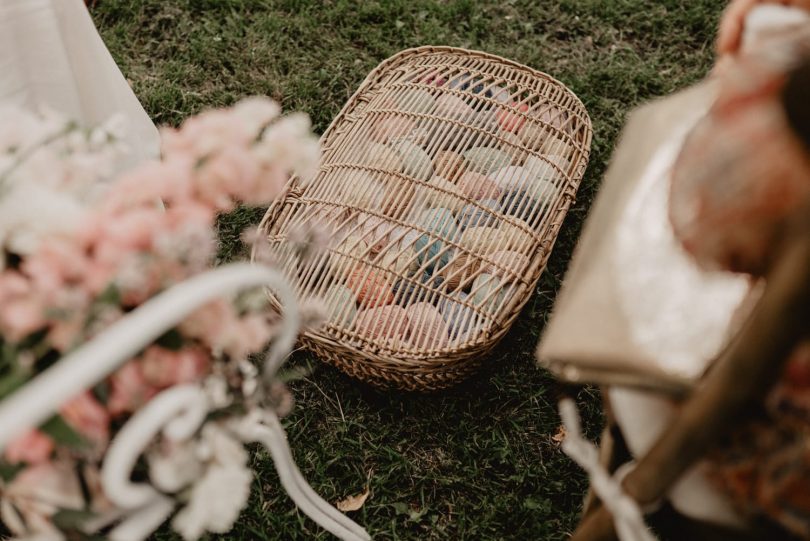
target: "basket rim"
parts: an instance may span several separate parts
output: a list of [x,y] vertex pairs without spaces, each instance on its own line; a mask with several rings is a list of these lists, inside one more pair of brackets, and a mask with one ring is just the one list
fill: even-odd
[[434,54],[450,53],[468,57],[477,57],[501,63],[516,69],[525,71],[532,75],[546,80],[564,89],[575,101],[586,123],[586,137],[583,143],[583,148],[590,150],[592,139],[592,122],[585,106],[579,97],[565,84],[549,74],[507,58],[495,54],[477,50],[443,45],[424,45],[403,50],[389,57],[381,62],[366,76],[329,125],[321,137],[321,141],[325,140],[330,135],[333,128],[351,110],[357,105],[357,99],[363,92],[367,84],[376,79],[380,73],[395,67],[400,63],[412,57],[427,56]]

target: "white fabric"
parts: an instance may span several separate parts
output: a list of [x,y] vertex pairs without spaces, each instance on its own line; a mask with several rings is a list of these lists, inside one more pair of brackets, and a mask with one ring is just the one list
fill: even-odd
[[[658,395],[617,387],[610,387],[608,395],[612,410],[630,451],[635,456],[644,456],[676,417],[677,411],[672,403]],[[669,492],[668,498],[673,507],[683,514],[695,519],[735,528],[745,528],[745,521],[734,509],[727,497],[714,486],[705,475],[707,463],[699,462],[685,473]]]
[[126,142],[130,152],[120,166],[125,168],[148,158],[157,157],[159,150],[159,138],[157,130],[140,104],[102,41],[82,0],[0,0],[0,102],[10,102],[34,109],[44,106],[61,112],[87,126],[98,125],[118,113],[123,114],[128,124]]
[[554,362],[563,365],[562,375],[593,372],[605,376],[610,384],[627,384],[619,376],[627,375],[637,385],[689,387],[700,375],[728,338],[732,316],[750,288],[747,278],[730,274],[702,272],[686,254],[673,234],[667,211],[671,168],[687,133],[704,114],[715,98],[715,88],[708,83],[648,105],[631,115],[573,259],[550,320],[545,329],[537,355],[554,369]]
[[559,403],[560,414],[566,433],[562,446],[563,452],[570,457],[588,473],[591,487],[600,500],[613,517],[617,536],[620,541],[657,541],[655,537],[645,524],[642,511],[636,501],[624,493],[621,483],[623,478],[635,464],[631,463],[624,466],[612,477],[601,464],[597,448],[582,435],[579,416],[574,402],[568,398]]

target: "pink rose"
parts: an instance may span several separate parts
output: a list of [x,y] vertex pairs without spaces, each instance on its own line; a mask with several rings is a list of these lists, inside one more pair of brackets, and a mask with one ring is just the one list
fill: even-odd
[[230,210],[234,205],[234,198],[243,198],[252,194],[258,178],[259,168],[256,158],[246,149],[231,146],[210,157],[200,169],[197,176],[197,188],[200,198],[219,210]]
[[209,359],[206,353],[198,348],[185,348],[178,351],[171,351],[155,345],[147,349],[140,361],[143,375],[148,383],[157,387],[163,388],[178,384],[196,382],[200,380],[208,371]]
[[38,291],[49,294],[56,294],[63,290],[66,283],[78,281],[83,277],[87,269],[88,259],[85,253],[74,243],[60,239],[53,241],[45,241],[37,252],[26,259],[23,264],[22,269],[31,279]]
[[13,342],[17,342],[34,332],[46,326],[45,309],[38,301],[35,297],[25,297],[12,300],[8,300],[0,304],[0,329],[5,338]]
[[107,404],[109,412],[113,416],[134,412],[153,397],[157,393],[157,389],[148,383],[138,362],[130,361],[110,377],[110,397]]
[[228,326],[221,329],[218,346],[233,359],[242,359],[253,353],[260,352],[270,340],[272,333],[272,329],[264,316],[259,314],[249,314],[233,322]]
[[53,440],[48,436],[37,429],[33,429],[10,442],[4,450],[4,456],[5,460],[12,464],[25,463],[33,465],[44,463],[48,460],[55,447]]
[[179,130],[168,128],[161,129],[162,154],[169,159],[182,158],[192,158],[196,161],[203,159],[229,146],[248,146],[257,135],[247,123],[229,110],[211,110],[190,118],[183,123]]
[[192,192],[192,172],[194,165],[194,159],[173,159],[160,162],[147,162],[124,174],[116,183],[115,188],[109,192],[107,198],[104,202],[104,206],[108,211],[115,212],[138,206],[156,207],[159,200],[169,204],[190,199]]
[[56,350],[62,352],[66,352],[80,344],[84,337],[84,323],[82,318],[76,317],[72,318],[53,322],[47,336],[48,343]]
[[103,449],[109,441],[110,435],[110,417],[103,405],[98,402],[88,390],[64,404],[60,409],[60,414],[71,427],[92,443],[97,450]]
[[232,305],[224,299],[217,299],[201,307],[191,314],[180,324],[179,328],[182,334],[199,340],[210,347],[213,347],[217,342],[217,338],[223,329],[230,326],[231,321],[237,319],[237,315]]

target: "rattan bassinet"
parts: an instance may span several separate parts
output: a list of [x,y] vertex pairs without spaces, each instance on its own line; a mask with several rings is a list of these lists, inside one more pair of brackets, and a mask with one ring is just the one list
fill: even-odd
[[[549,76],[497,56],[450,47],[423,47],[398,53],[373,70],[321,138],[323,154],[317,175],[306,182],[293,177],[284,194],[269,208],[260,227],[269,244],[269,250],[303,298],[322,297],[330,315],[323,326],[302,335],[303,345],[342,371],[378,386],[417,390],[445,388],[470,374],[507,330],[528,299],[544,267],[587,164],[592,133],[590,121],[581,102],[570,90]],[[302,226],[324,229],[332,239],[327,251],[304,260],[294,245]]]

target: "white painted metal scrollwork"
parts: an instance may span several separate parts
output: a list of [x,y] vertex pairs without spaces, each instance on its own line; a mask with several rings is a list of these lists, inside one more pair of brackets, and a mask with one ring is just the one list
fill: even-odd
[[[283,277],[273,269],[247,264],[232,264],[195,277],[175,286],[145,303],[86,344],[65,357],[0,403],[0,450],[21,433],[46,421],[68,400],[102,380],[197,308],[218,297],[251,287],[266,286],[274,291],[283,309],[279,331],[272,344],[264,364],[264,378],[271,378],[283,362],[295,343],[300,321],[297,299]],[[183,442],[199,431],[213,405],[202,386],[189,384],[176,386],[163,391],[136,413],[116,435],[110,446],[102,467],[102,484],[105,494],[120,510],[114,520],[121,521],[109,534],[111,539],[126,540],[143,539],[169,517],[175,508],[175,501],[148,483],[132,483],[131,478],[132,469],[148,445],[160,436],[170,441]],[[231,419],[225,426],[233,438],[244,443],[260,442],[269,450],[283,487],[300,509],[322,527],[342,539],[357,541],[371,539],[365,530],[342,514],[317,495],[302,477],[293,460],[283,429],[274,412],[254,408],[243,417]]]

